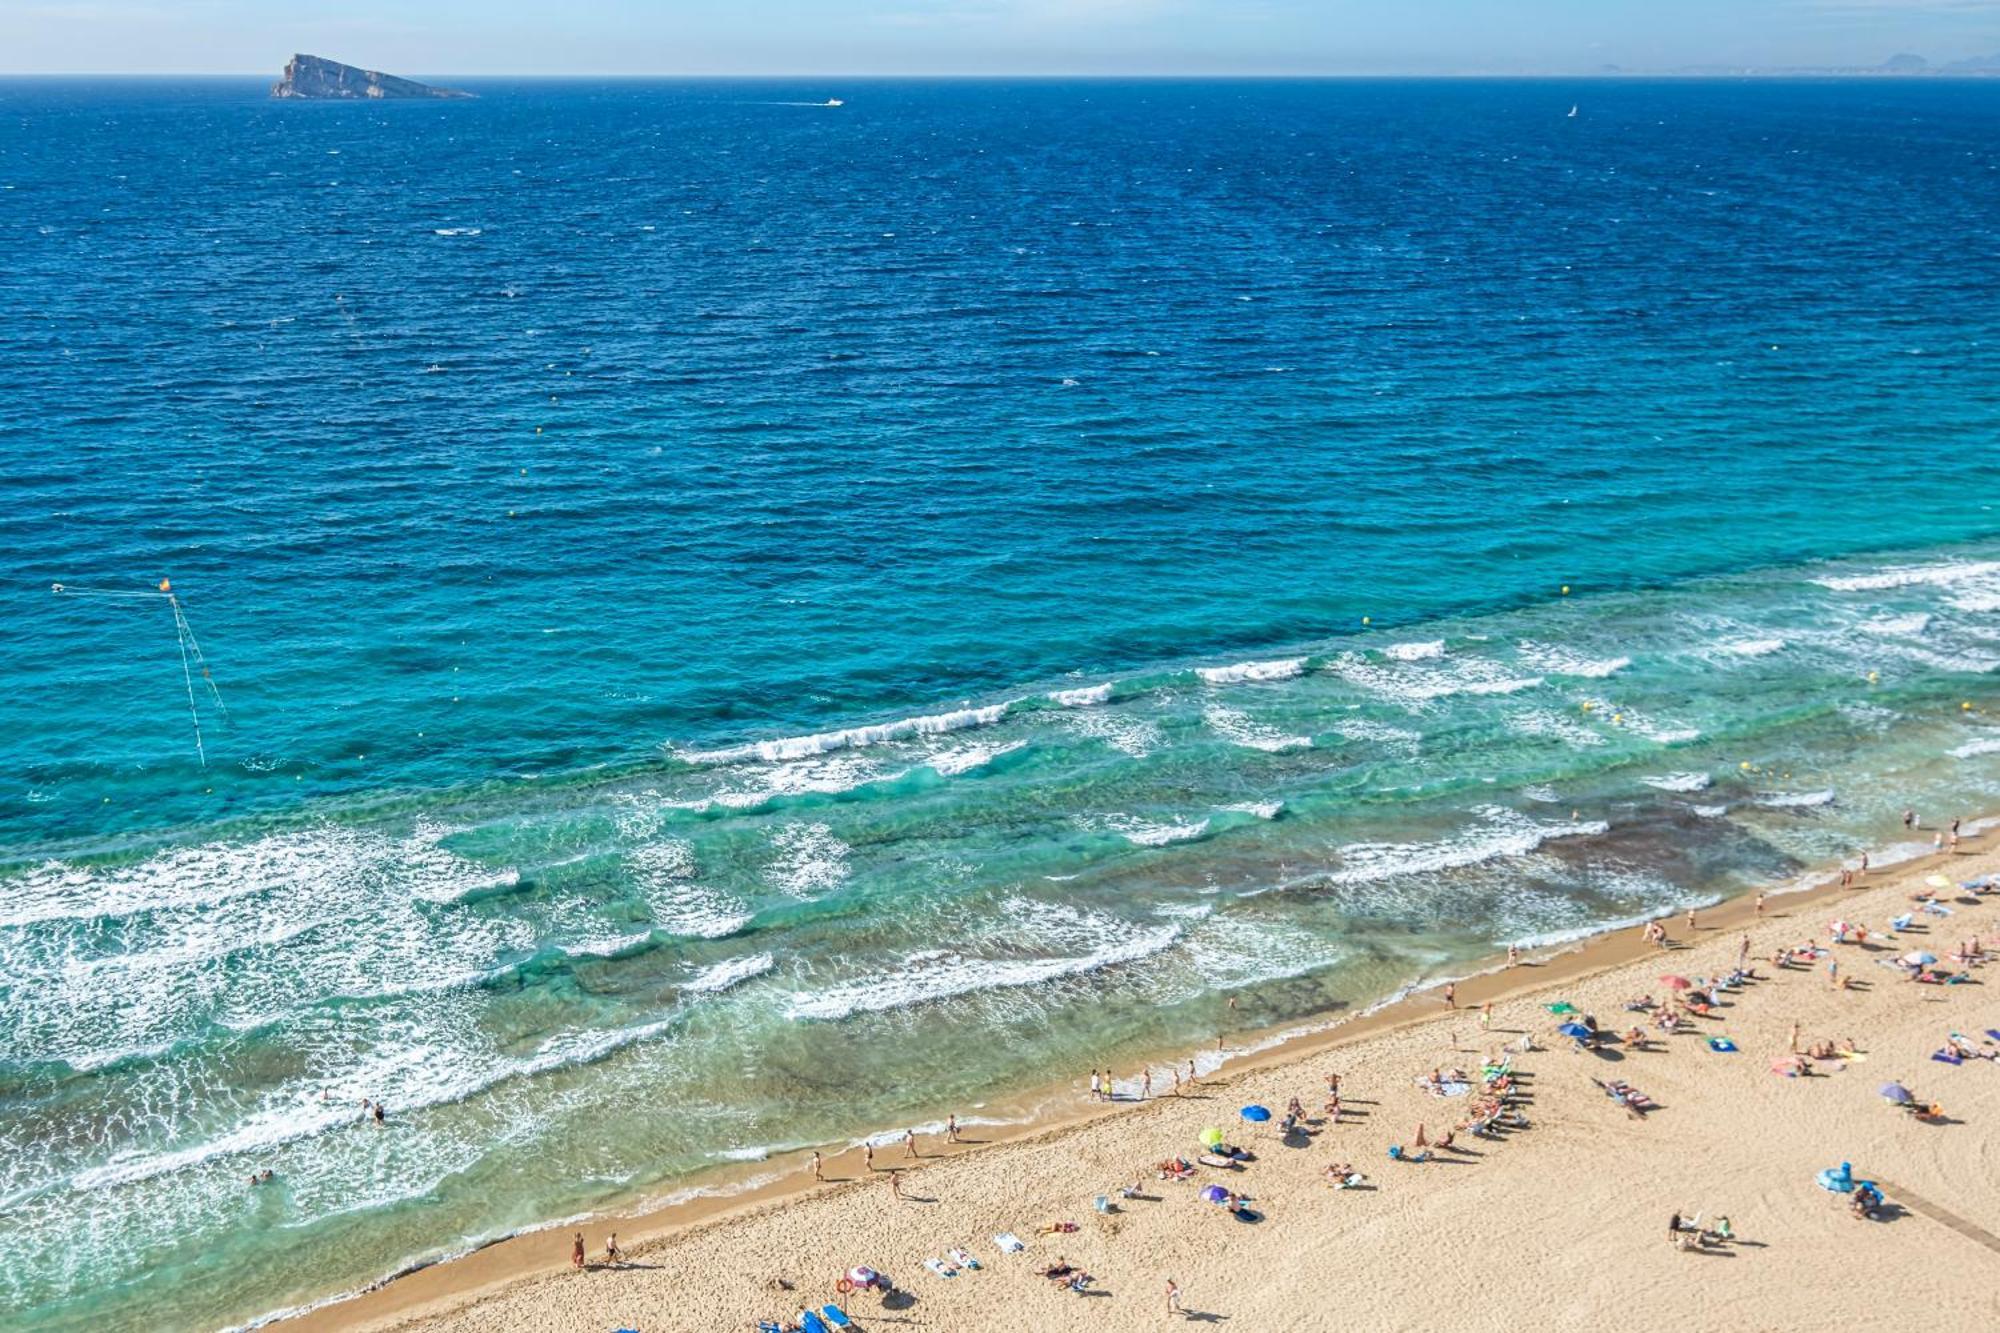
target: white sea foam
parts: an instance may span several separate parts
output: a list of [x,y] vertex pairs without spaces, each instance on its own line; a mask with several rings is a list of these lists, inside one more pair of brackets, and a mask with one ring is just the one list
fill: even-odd
[[477,227],[451,227],[433,229],[433,234],[443,237],[465,237],[482,235],[482,229]]
[[945,750],[932,754],[924,761],[924,765],[943,777],[959,776],[985,767],[1001,757],[1025,748],[1027,741],[1017,741],[997,746],[974,745]]
[[1585,748],[1601,746],[1607,743],[1605,737],[1591,730],[1573,717],[1542,709],[1531,709],[1508,714],[1507,726],[1518,734],[1558,740],[1575,748]]
[[1313,744],[1311,736],[1285,734],[1273,728],[1257,722],[1242,712],[1212,704],[1204,710],[1204,720],[1210,729],[1234,744],[1270,753],[1276,753],[1311,748]]
[[1416,661],[1443,658],[1445,650],[1444,640],[1440,640],[1391,644],[1383,650],[1385,656],[1401,661]]
[[1219,685],[1235,683],[1276,681],[1298,677],[1306,670],[1307,658],[1297,658],[1248,662],[1225,666],[1196,668],[1196,674],[1209,685]]
[[1346,719],[1334,723],[1332,729],[1338,734],[1351,741],[1377,743],[1403,750],[1413,750],[1423,741],[1422,733],[1367,719]]
[[1065,713],[1064,719],[1076,734],[1100,741],[1134,758],[1142,758],[1154,752],[1164,741],[1158,725],[1146,718],[1132,715],[1121,709],[1092,709]]
[[1337,674],[1354,685],[1407,707],[1418,707],[1438,698],[1456,695],[1493,695],[1514,693],[1541,685],[1544,679],[1541,675],[1523,676],[1490,659],[1463,657],[1389,665],[1375,662],[1358,653],[1343,653],[1330,664]]
[[1723,651],[1742,657],[1762,657],[1781,651],[1787,646],[1783,638],[1756,638],[1729,642],[1720,645]]
[[780,891],[797,898],[810,899],[839,888],[847,879],[850,847],[834,835],[826,823],[784,824],[773,833],[772,842],[776,855],[766,871],[767,880]]
[[1274,820],[1284,811],[1284,802],[1276,800],[1256,802],[1245,802],[1226,805],[1220,809],[1233,812],[1250,814],[1264,820]]
[[1088,707],[1108,702],[1113,692],[1114,682],[1106,682],[1095,686],[1052,691],[1047,697],[1058,704],[1067,707]]
[[1008,904],[1009,916],[1031,917],[1035,924],[1086,948],[1086,952],[1040,957],[982,957],[947,948],[918,953],[893,969],[872,969],[862,975],[794,996],[788,1017],[826,1020],[931,1003],[979,991],[1034,986],[1063,977],[1082,975],[1149,957],[1174,946],[1183,928],[1173,922],[1150,928],[1057,904],[1016,902]]
[[1523,641],[1518,646],[1522,660],[1537,670],[1549,675],[1595,679],[1607,677],[1631,665],[1631,657],[1594,658],[1581,654],[1566,646]]
[[1678,793],[1689,793],[1706,789],[1712,782],[1711,776],[1703,772],[1672,772],[1667,774],[1641,776],[1640,781],[1659,790]]
[[749,923],[753,916],[747,905],[730,893],[693,882],[695,866],[691,847],[677,840],[668,840],[631,850],[624,858],[657,926],[671,934],[700,938],[717,938],[730,935]]
[[1979,737],[1961,744],[1948,752],[1951,757],[1963,759],[1985,754],[2000,752],[2000,737]]
[[1857,627],[1864,633],[1882,636],[1909,636],[1923,633],[1933,618],[1927,613],[1917,612],[1911,614],[1891,616],[1878,616],[1862,623]]
[[1803,792],[1758,792],[1753,797],[1755,804],[1776,808],[1808,808],[1824,806],[1833,803],[1836,794],[1832,788]]
[[762,953],[722,961],[703,968],[683,985],[683,990],[704,993],[717,993],[772,970],[776,964],[772,954]]
[[1702,805],[1698,804],[1691,807],[1696,815],[1703,818],[1715,818],[1725,815],[1728,809],[1727,805]]
[[1956,560],[1930,564],[1887,567],[1867,574],[1817,577],[1811,581],[1834,591],[1871,591],[1923,585],[1948,586],[1972,580],[1983,580],[2000,574],[2000,561],[1969,561]]
[[1598,835],[1608,831],[1609,825],[1600,821],[1539,823],[1503,807],[1486,806],[1473,811],[1480,821],[1452,837],[1433,842],[1405,843],[1354,843],[1338,849],[1338,866],[1322,880],[1333,885],[1360,884],[1404,875],[1427,874],[1476,865],[1497,859],[1527,855],[1552,839]]
[[939,735],[971,728],[993,725],[1007,716],[1011,704],[1003,703],[933,715],[912,717],[875,725],[753,743],[719,750],[689,752],[683,756],[688,762],[707,765],[728,764],[756,761],[768,763],[796,760],[840,750],[888,743],[922,735]]
[[1152,821],[1126,814],[1116,814],[1104,818],[1101,822],[1103,827],[1118,834],[1134,845],[1156,847],[1201,838],[1208,830],[1208,820],[1193,821],[1178,816],[1169,822]]

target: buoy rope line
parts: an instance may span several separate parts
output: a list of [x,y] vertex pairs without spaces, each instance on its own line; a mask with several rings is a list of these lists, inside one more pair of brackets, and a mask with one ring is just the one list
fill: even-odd
[[228,713],[196,637],[169,580],[163,578],[154,589],[138,590],[82,588],[58,582],[51,585],[51,592],[59,596],[146,601],[166,601],[172,617],[183,670],[183,680],[198,759],[204,771],[206,767],[205,747],[193,678],[198,670],[214,706],[223,721],[228,722]]

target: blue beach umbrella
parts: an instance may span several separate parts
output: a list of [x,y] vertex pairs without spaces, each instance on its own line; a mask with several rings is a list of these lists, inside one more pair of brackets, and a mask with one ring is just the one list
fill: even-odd
[[1228,1195],[1228,1191],[1219,1185],[1212,1184],[1204,1188],[1201,1196],[1204,1202],[1219,1204],[1226,1202]]
[[1557,1030],[1561,1035],[1577,1039],[1581,1039],[1591,1035],[1591,1030],[1580,1023],[1570,1022],[1562,1025]]
[[1909,1090],[1898,1082],[1892,1082],[1880,1086],[1879,1095],[1892,1102],[1902,1104],[1912,1101],[1913,1097]]
[[1272,1117],[1272,1112],[1266,1107],[1259,1105],[1250,1105],[1242,1108],[1240,1113],[1243,1119],[1255,1123],[1268,1122]]

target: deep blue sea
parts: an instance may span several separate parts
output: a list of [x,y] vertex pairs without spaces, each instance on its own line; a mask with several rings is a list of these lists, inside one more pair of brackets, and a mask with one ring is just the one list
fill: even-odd
[[[1901,834],[1894,812],[2000,809],[2000,84],[1920,81],[474,83],[471,103],[273,104],[259,81],[0,81],[0,1024],[0,1325],[212,1329],[323,1298],[483,1237],[709,1185],[713,1171],[1002,1104],[1011,1090],[1325,1019],[1488,954],[1770,884]],[[391,1106],[387,1132],[357,1122],[363,1096]]]

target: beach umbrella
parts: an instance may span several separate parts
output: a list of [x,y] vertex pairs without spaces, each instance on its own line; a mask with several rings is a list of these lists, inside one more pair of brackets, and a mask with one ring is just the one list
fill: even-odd
[[1913,951],[1901,957],[1904,963],[1916,966],[1928,966],[1938,961],[1935,955],[1926,951]]
[[1878,1091],[1882,1097],[1892,1102],[1900,1104],[1906,1104],[1912,1101],[1913,1097],[1909,1090],[1898,1082],[1891,1082],[1881,1086]]
[[1675,990],[1685,991],[1692,988],[1692,983],[1687,977],[1676,975],[1664,975],[1659,978],[1662,983]]
[[1841,921],[1836,921],[1829,924],[1828,929],[1830,933],[1837,936],[1846,934],[1851,928],[1848,923]]
[[1204,1188],[1201,1195],[1203,1202],[1218,1204],[1226,1203],[1228,1196],[1228,1192],[1223,1186],[1211,1184]]
[[1213,1148],[1221,1144],[1225,1138],[1222,1129],[1211,1127],[1201,1131],[1198,1140],[1204,1147]]
[[849,1269],[846,1276],[857,1288],[866,1288],[878,1280],[879,1274],[871,1268],[863,1265],[858,1265]]
[[1567,1001],[1560,1001],[1546,1006],[1547,1011],[1554,1015],[1561,1016],[1577,1012],[1576,1007]]
[[1269,1121],[1272,1117],[1272,1112],[1267,1108],[1260,1105],[1251,1105],[1241,1108],[1240,1115],[1244,1120],[1255,1123],[1261,1123]]
[[1952,882],[1942,874],[1932,874],[1926,878],[1925,883],[1933,888],[1949,890],[1953,887]]
[[1577,1039],[1581,1039],[1591,1035],[1591,1030],[1580,1023],[1570,1022],[1560,1026],[1557,1030],[1561,1035]]
[[1803,1063],[1797,1056],[1786,1056],[1773,1060],[1771,1066],[1773,1072],[1790,1075],[1794,1075],[1803,1068]]

